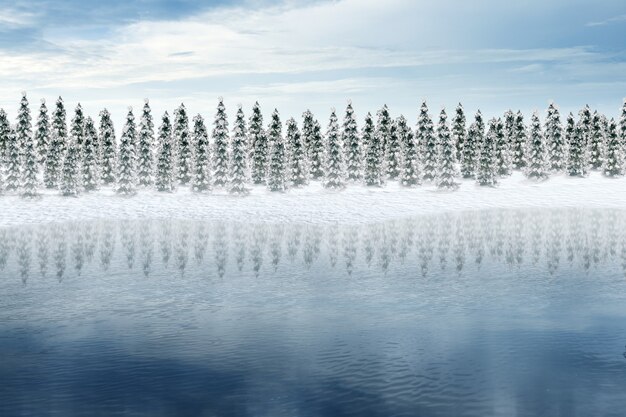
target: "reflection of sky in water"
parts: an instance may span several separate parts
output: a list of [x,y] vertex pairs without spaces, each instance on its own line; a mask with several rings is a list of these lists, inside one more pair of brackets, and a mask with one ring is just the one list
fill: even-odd
[[626,406],[624,345],[626,341],[626,210],[500,210],[431,216],[364,226],[341,226],[198,223],[192,221],[91,223],[37,226],[0,230],[0,358],[0,415],[91,415],[96,410],[108,415],[387,415],[619,415]]

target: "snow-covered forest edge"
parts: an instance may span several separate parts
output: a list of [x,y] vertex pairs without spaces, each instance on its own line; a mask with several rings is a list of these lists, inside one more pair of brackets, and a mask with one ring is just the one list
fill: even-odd
[[64,101],[59,97],[50,116],[43,100],[34,124],[26,94],[21,99],[16,124],[11,124],[6,112],[0,108],[0,226],[30,222],[72,220],[84,218],[210,217],[234,220],[279,221],[284,218],[315,222],[357,222],[436,211],[493,207],[528,207],[561,206],[624,207],[626,199],[623,176],[626,165],[626,101],[617,120],[583,107],[576,118],[571,112],[562,122],[557,105],[550,104],[543,122],[537,112],[526,122],[522,113],[509,111],[486,122],[479,110],[469,121],[460,103],[449,120],[444,108],[434,121],[425,102],[419,110],[415,129],[403,115],[393,119],[386,105],[374,117],[368,112],[360,129],[353,108],[348,103],[341,126],[333,109],[325,132],[310,111],[304,112],[301,126],[291,117],[284,125],[275,109],[266,128],[258,102],[247,119],[240,107],[231,130],[223,100],[219,100],[210,135],[201,114],[193,117],[191,124],[184,103],[174,110],[172,118],[165,111],[156,133],[149,103],[146,99],[138,124],[130,108],[121,135],[117,138],[110,113],[105,109],[100,113],[98,125],[77,106],[68,128]]

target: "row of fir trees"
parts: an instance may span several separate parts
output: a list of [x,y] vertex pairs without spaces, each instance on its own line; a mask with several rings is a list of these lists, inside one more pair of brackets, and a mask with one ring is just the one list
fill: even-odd
[[585,106],[576,117],[571,113],[562,121],[558,108],[550,103],[543,124],[535,111],[527,124],[521,112],[508,111],[501,117],[485,121],[479,109],[468,127],[463,107],[460,103],[451,118],[442,109],[436,122],[424,102],[420,108],[416,128],[412,129],[404,115],[393,120],[386,105],[374,117],[369,112],[359,130],[352,104],[348,103],[342,123],[333,109],[325,132],[310,111],[304,112],[301,127],[292,117],[283,124],[276,109],[265,126],[259,103],[255,104],[248,120],[240,107],[230,128],[223,100],[219,101],[210,134],[202,115],[190,119],[184,103],[171,114],[164,112],[156,132],[150,105],[146,99],[138,121],[130,108],[120,136],[116,136],[110,112],[102,110],[97,121],[85,115],[79,103],[68,126],[64,101],[59,97],[51,113],[43,100],[34,127],[26,94],[21,99],[16,123],[11,125],[5,111],[0,109],[0,190],[31,197],[38,195],[40,188],[58,189],[62,195],[73,196],[108,186],[125,195],[134,194],[138,188],[154,188],[159,191],[172,192],[179,186],[190,186],[195,192],[206,192],[214,188],[223,188],[234,194],[247,194],[250,184],[262,184],[274,192],[308,184],[310,180],[322,181],[326,188],[341,189],[351,182],[380,187],[391,179],[409,187],[429,182],[443,189],[456,189],[460,177],[474,179],[479,185],[494,186],[514,170],[522,170],[528,178],[541,180],[553,173],[565,173],[571,176],[585,176],[589,170],[601,170],[606,177],[624,175],[626,159],[626,101],[617,122]]

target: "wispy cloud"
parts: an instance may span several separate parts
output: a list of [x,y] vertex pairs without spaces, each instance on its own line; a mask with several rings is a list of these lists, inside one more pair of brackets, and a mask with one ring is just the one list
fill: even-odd
[[611,17],[604,20],[588,22],[585,26],[591,27],[604,26],[612,24],[621,23],[626,22],[626,14],[622,14],[620,15]]

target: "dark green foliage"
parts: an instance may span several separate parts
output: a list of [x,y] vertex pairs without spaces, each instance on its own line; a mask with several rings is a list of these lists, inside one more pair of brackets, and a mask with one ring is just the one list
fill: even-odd
[[606,176],[614,177],[623,175],[624,171],[623,162],[623,147],[617,133],[617,126],[614,120],[612,119],[608,122],[607,131],[607,144],[606,157],[604,161],[603,174]]
[[506,137],[504,124],[499,117],[496,124],[496,150],[497,170],[497,174],[502,177],[511,175],[512,171],[512,162],[510,144]]
[[601,169],[604,164],[605,142],[603,122],[600,114],[595,110],[591,119],[591,125],[589,131],[589,162],[592,170],[596,170]]
[[[498,182],[497,167],[497,160],[495,152],[495,145],[497,138],[498,121],[494,118],[489,121],[489,128],[481,143],[476,176],[477,183],[482,186],[496,186]],[[480,128],[476,126],[479,123],[475,123],[474,129],[478,132]]]
[[88,191],[97,190],[99,182],[98,165],[98,159],[97,144],[98,140],[96,128],[93,120],[91,117],[87,117],[85,121],[84,132],[84,138],[82,154],[82,182],[84,190]]
[[466,136],[466,117],[464,113],[464,109],[461,103],[459,103],[456,109],[454,118],[452,120],[452,126],[451,131],[453,143],[455,144],[456,151],[455,158],[459,161],[462,157],[464,143]]
[[475,116],[475,120],[469,127],[463,149],[461,164],[461,173],[464,178],[476,178],[479,164],[479,160],[484,134],[484,124],[482,114],[479,109]]
[[101,153],[100,157],[101,175],[101,180],[104,185],[114,184],[116,180],[117,147],[114,129],[110,114],[106,108],[100,112],[100,147]]
[[178,182],[182,185],[186,185],[190,183],[192,178],[192,145],[190,139],[189,124],[187,112],[183,103],[175,110],[174,115],[173,137],[177,154],[177,165],[178,171],[177,176]]
[[400,141],[402,144],[403,155],[402,160],[403,162],[401,176],[401,184],[408,187],[417,185],[421,183],[421,177],[419,156],[419,150],[416,142],[415,137],[404,116],[399,116],[395,121],[398,136]]
[[571,112],[567,118],[565,130],[565,139],[569,148],[567,163],[567,171],[570,176],[577,176],[584,177],[587,173],[587,147],[583,136],[583,132],[580,126],[576,125],[574,118]]
[[149,101],[146,99],[144,104],[139,128],[138,149],[138,162],[137,171],[138,185],[146,187],[152,185],[153,181],[154,162],[153,159],[154,135],[154,127],[153,118],[151,114],[151,109],[149,105]]
[[50,133],[50,142],[47,151],[44,172],[44,183],[47,188],[57,188],[60,182],[62,165],[66,147],[67,134],[66,119],[66,113],[63,101],[60,96],[56,103],[55,110],[52,117],[52,123]]
[[566,142],[564,136],[558,108],[552,103],[551,103],[548,108],[545,126],[545,136],[548,147],[548,161],[550,170],[554,172],[561,172],[565,170],[566,164]]
[[47,107],[44,100],[42,100],[39,111],[35,133],[35,145],[37,152],[37,159],[40,166],[45,167],[50,141],[50,124]]
[[20,187],[20,180],[21,176],[20,169],[21,151],[20,146],[16,132],[14,128],[9,128],[6,145],[5,177],[5,190],[14,192],[18,191]]
[[135,168],[136,156],[135,151],[137,147],[136,144],[137,135],[135,121],[132,109],[127,112],[126,122],[120,140],[119,153],[118,174],[117,193],[127,195],[135,194]]
[[526,167],[527,163],[525,159],[526,155],[526,144],[527,140],[526,129],[524,122],[524,118],[521,112],[519,110],[515,116],[512,132],[513,138],[512,148],[513,168],[516,169],[521,169]]
[[374,131],[373,119],[369,112],[366,116],[362,132],[362,136],[363,142],[366,148],[365,160],[364,177],[365,184],[369,186],[382,186],[384,183],[384,178],[382,168],[382,146],[380,142],[380,135]]

